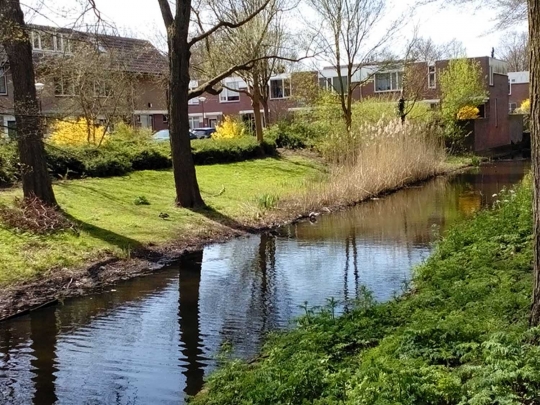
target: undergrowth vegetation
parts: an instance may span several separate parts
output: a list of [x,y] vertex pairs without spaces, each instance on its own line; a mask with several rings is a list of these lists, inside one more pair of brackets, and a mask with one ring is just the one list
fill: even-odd
[[493,209],[479,213],[473,220],[461,223],[451,229],[437,246],[434,254],[416,270],[412,291],[404,296],[386,303],[375,303],[367,293],[352,309],[337,318],[334,313],[335,302],[320,311],[307,311],[294,330],[271,335],[257,361],[248,363],[240,360],[224,361],[220,369],[211,376],[202,393],[192,400],[193,404],[430,404],[540,404],[540,329],[527,329],[527,323],[532,285],[532,223],[531,202],[532,194],[529,177],[517,191],[502,192]]

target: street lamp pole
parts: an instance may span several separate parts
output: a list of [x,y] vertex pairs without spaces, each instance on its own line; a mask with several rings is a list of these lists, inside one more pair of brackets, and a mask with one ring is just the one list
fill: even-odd
[[36,82],[35,85],[36,90],[39,103],[38,105],[39,107],[39,111],[41,117],[42,109],[42,103],[41,94],[44,88],[45,88],[45,84],[38,82]]
[[206,97],[202,96],[198,97],[198,99],[201,102],[202,106],[203,123],[203,127],[206,127],[205,107],[204,104],[206,100]]

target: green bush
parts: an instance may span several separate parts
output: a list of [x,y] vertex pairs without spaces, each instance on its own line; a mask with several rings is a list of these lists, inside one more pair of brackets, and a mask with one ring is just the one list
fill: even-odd
[[265,135],[267,139],[271,140],[280,148],[294,149],[309,148],[316,146],[325,135],[327,131],[325,126],[322,126],[316,121],[311,122],[303,119],[298,119],[290,121],[281,121],[265,130]]
[[16,147],[14,142],[10,142],[4,141],[0,139],[0,186],[7,186],[12,184],[18,179],[19,173],[17,169],[18,160]]
[[[100,147],[91,145],[79,147],[46,145],[47,164],[51,175],[57,179],[74,179],[86,176],[95,177],[106,177],[124,175],[135,170],[156,170],[172,168],[172,164],[170,146],[168,142],[158,143],[147,140],[142,136],[138,137],[112,139],[106,144]],[[239,139],[223,140],[217,140],[209,139],[192,141],[192,152],[195,163],[199,165],[234,162],[257,158],[276,154],[276,144],[269,140],[260,145],[254,137],[247,136]],[[18,178],[18,160],[16,150],[16,145],[12,142],[0,143],[0,186],[8,186],[14,183]]]

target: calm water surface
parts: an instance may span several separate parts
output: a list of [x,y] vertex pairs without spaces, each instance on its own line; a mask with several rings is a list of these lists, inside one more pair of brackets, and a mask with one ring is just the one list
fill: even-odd
[[287,327],[294,318],[302,313],[301,304],[324,305],[330,296],[342,301],[354,299],[365,285],[377,300],[385,301],[400,293],[411,276],[411,269],[428,257],[438,234],[451,223],[493,202],[493,194],[521,180],[531,163],[527,161],[501,162],[449,178],[442,178],[339,213],[321,217],[316,224],[304,223],[289,226],[272,233],[236,239],[224,244],[211,245],[163,271],[151,276],[122,283],[101,294],[76,299],[0,324],[0,404],[183,404],[186,394],[195,394],[201,387],[204,376],[215,367],[215,357],[224,343],[232,343],[237,356],[248,357],[256,352],[265,333],[270,330]]

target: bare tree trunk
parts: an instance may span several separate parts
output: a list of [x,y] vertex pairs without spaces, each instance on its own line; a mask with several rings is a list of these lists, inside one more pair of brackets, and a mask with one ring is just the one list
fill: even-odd
[[169,114],[169,119],[172,156],[176,193],[176,202],[179,206],[189,208],[200,207],[205,205],[201,196],[196,176],[196,172],[192,155],[189,134],[188,97],[190,76],[189,71],[190,51],[188,45],[188,32],[190,20],[191,1],[178,1],[177,6],[177,11],[174,24],[168,29],[169,61],[170,67],[169,90],[170,97]]
[[254,116],[256,137],[258,142],[261,143],[263,142],[263,131],[262,118],[260,110],[261,105],[260,101],[261,97],[259,85],[259,78],[257,74],[254,74],[253,79],[254,79],[253,84],[253,92],[252,103]]
[[0,0],[0,35],[1,41],[7,55],[14,88],[14,113],[17,127],[16,131],[19,154],[22,170],[22,179],[24,198],[38,197],[45,204],[53,206],[57,205],[52,187],[51,179],[47,169],[43,138],[43,129],[41,123],[40,111],[36,95],[34,71],[31,46],[19,0]]
[[533,298],[530,321],[531,326],[536,326],[540,325],[540,137],[540,26],[540,0],[529,0],[529,9],[528,13],[529,19],[530,61],[530,92],[531,110],[530,114],[531,136],[532,147],[531,147],[534,181],[533,220],[534,218],[534,285]]

